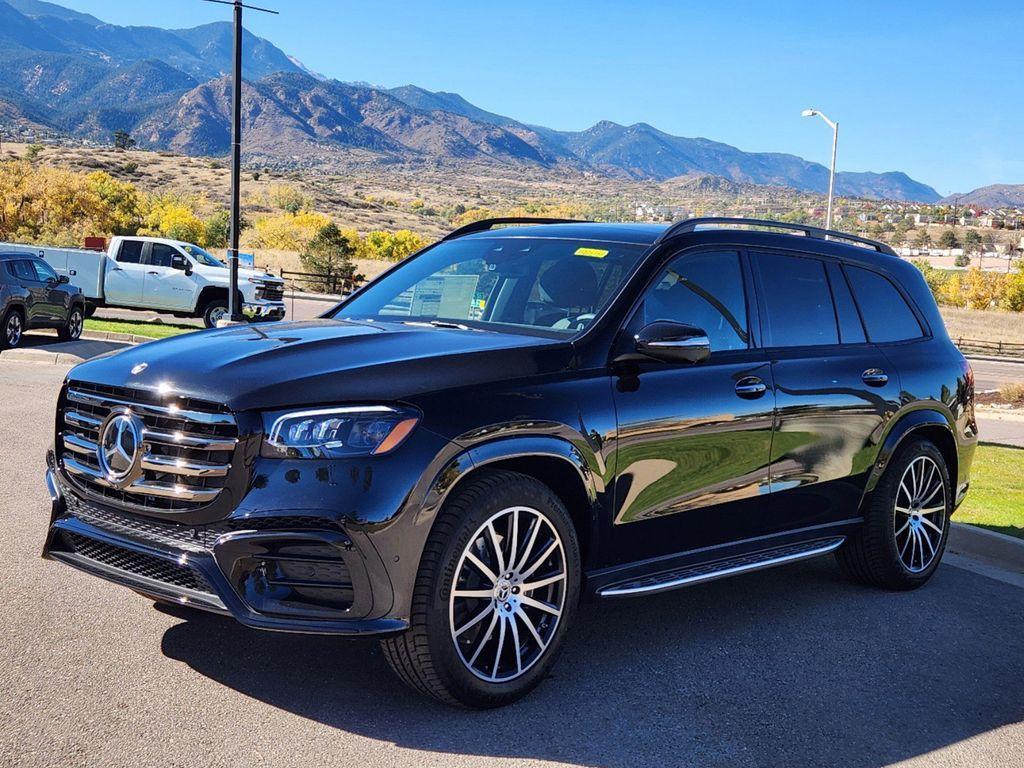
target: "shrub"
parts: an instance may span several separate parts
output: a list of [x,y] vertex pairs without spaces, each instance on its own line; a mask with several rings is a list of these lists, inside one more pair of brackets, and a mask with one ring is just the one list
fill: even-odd
[[370,232],[364,237],[359,256],[364,258],[391,261],[399,261],[424,247],[427,243],[421,236],[408,230],[399,230],[394,232],[380,230]]
[[[332,222],[320,228],[308,244],[300,256],[301,263],[308,272],[319,275],[330,275],[346,281],[360,281],[363,276],[356,274],[356,269],[350,259],[357,251],[358,236],[353,233],[343,232]],[[332,283],[318,282],[311,285],[315,291],[324,292],[335,287]]]
[[248,243],[252,247],[299,251],[303,251],[320,229],[330,223],[330,219],[322,214],[308,211],[302,211],[294,215],[286,213],[264,217],[255,221]]

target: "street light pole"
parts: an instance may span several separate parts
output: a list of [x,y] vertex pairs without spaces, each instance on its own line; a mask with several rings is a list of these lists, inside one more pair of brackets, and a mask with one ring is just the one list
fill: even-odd
[[838,123],[831,120],[821,112],[815,109],[805,109],[801,114],[806,117],[818,116],[833,129],[833,136],[830,174],[827,209],[826,229],[831,229],[832,225],[834,190],[836,167],[836,159],[838,135]]
[[244,320],[238,302],[238,263],[240,224],[240,166],[242,133],[241,120],[243,8],[247,8],[276,15],[277,11],[244,4],[239,0],[205,0],[209,2],[233,6],[234,27],[233,58],[232,154],[231,173],[231,218],[228,262],[229,272],[228,316],[230,323],[239,323]]

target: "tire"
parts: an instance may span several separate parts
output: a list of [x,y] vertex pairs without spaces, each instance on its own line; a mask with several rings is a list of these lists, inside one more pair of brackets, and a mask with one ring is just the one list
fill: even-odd
[[[580,589],[580,555],[574,526],[563,504],[547,486],[528,476],[506,471],[484,471],[458,488],[445,504],[430,533],[422,556],[412,599],[411,628],[403,634],[380,641],[385,656],[398,677],[415,690],[449,704],[476,709],[504,706],[521,698],[542,682],[557,659],[566,633],[575,615]],[[500,548],[505,574],[498,570],[495,547]],[[487,597],[462,595],[458,592],[489,593]],[[476,566],[481,561],[496,581]],[[549,583],[527,590],[526,584]]]
[[216,327],[218,320],[222,319],[227,316],[228,303],[227,298],[217,298],[209,300],[202,310],[202,317],[206,328],[212,328]]
[[25,327],[24,318],[19,309],[11,308],[6,312],[0,325],[0,350],[5,349],[12,349],[18,347],[22,341]]
[[82,333],[84,325],[84,313],[81,306],[75,304],[70,311],[67,322],[64,326],[58,329],[58,337],[60,341],[73,341],[79,339]]
[[[898,449],[878,484],[863,504],[864,524],[835,554],[843,574],[854,581],[892,590],[916,589],[926,583],[937,569],[948,539],[952,500],[949,472],[942,454],[932,442],[919,438],[909,438]],[[915,482],[920,490],[915,492]]]

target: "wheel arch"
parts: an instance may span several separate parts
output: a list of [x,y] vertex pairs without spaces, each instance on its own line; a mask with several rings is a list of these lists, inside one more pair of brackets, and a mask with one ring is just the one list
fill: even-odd
[[914,437],[926,438],[936,446],[943,456],[951,482],[955,485],[958,474],[958,451],[953,429],[949,421],[941,412],[931,409],[920,409],[908,413],[899,418],[887,434],[880,449],[865,488],[865,494],[873,491],[896,451],[908,439]]
[[[207,304],[212,300],[221,299],[227,300],[229,295],[228,288],[223,286],[215,286],[207,285],[202,288],[198,296],[194,310],[197,315],[204,311]],[[243,295],[241,291],[236,291],[238,308],[240,308],[244,300]]]
[[565,439],[547,435],[535,437],[521,437],[500,439],[474,446],[452,460],[438,476],[438,480],[433,484],[434,496],[425,506],[434,510],[439,509],[455,490],[468,480],[487,470],[506,470],[532,477],[547,486],[564,504],[574,525],[580,547],[581,562],[586,563],[587,557],[596,546],[598,491],[599,487],[594,474],[583,455],[574,444]]

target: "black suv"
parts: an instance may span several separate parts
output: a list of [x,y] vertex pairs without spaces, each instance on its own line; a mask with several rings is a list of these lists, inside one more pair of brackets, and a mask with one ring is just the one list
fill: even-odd
[[79,288],[69,284],[67,276],[60,276],[43,260],[27,253],[0,253],[0,349],[15,348],[21,343],[24,331],[36,328],[56,328],[60,339],[65,342],[79,338],[83,328],[85,301]]
[[414,689],[450,703],[482,708],[509,703],[538,684],[554,662],[580,601],[649,594],[828,553],[856,580],[891,589],[917,588],[933,575],[947,543],[950,515],[965,496],[976,439],[972,370],[951,342],[921,273],[882,244],[809,227],[743,220],[697,219],[668,226],[501,219],[468,225],[398,265],[315,321],[211,330],[148,344],[76,367],[61,392],[47,478],[54,506],[44,554],[152,597],[226,614],[253,628],[379,637],[393,670]]

